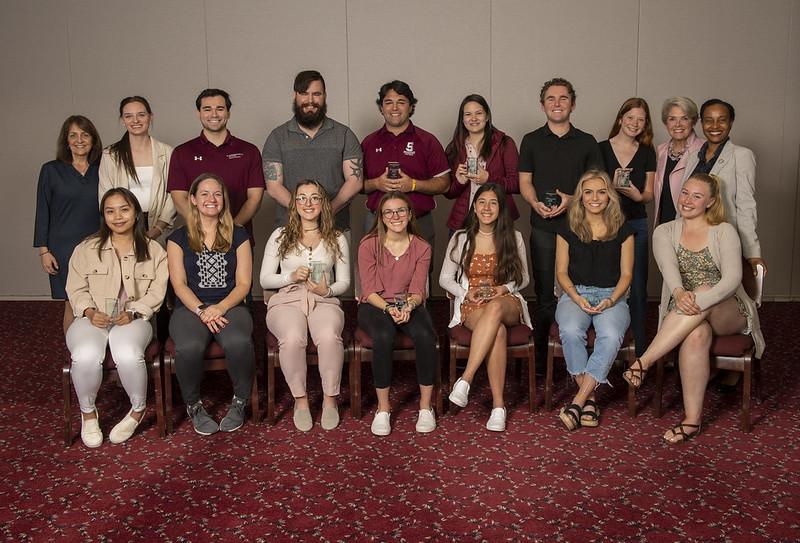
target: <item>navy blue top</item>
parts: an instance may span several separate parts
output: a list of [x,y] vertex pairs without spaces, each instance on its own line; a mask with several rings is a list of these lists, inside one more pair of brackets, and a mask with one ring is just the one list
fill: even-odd
[[621,245],[626,239],[634,234],[633,230],[628,224],[624,222],[614,239],[604,241],[596,240],[586,243],[581,241],[568,225],[557,234],[569,244],[569,257],[568,274],[573,283],[577,285],[601,287],[614,287],[618,283],[620,276]]
[[[631,168],[630,177],[631,182],[640,192],[644,192],[646,181],[646,173],[655,172],[657,164],[655,151],[652,146],[645,146],[640,144],[630,162],[624,167]],[[646,218],[647,216],[645,205],[641,202],[637,202],[618,191],[621,202],[621,207],[627,220]],[[619,162],[608,139],[598,143],[605,165],[605,170],[613,182],[615,170],[622,167]]]
[[58,160],[54,160],[44,164],[41,169],[38,182],[33,247],[47,247],[56,259],[59,268],[57,275],[49,275],[51,294],[54,299],[66,299],[65,285],[67,277],[69,260],[76,246],[85,238],[99,230],[100,218],[98,201],[99,167],[97,163],[90,165],[85,175],[81,175],[72,165]]
[[[210,305],[218,303],[228,296],[235,286],[235,280],[237,264],[236,251],[241,244],[249,241],[248,232],[242,226],[234,226],[233,241],[228,252],[224,253],[209,250],[204,246],[202,253],[198,254],[193,252],[189,245],[188,233],[185,225],[171,234],[167,239],[175,243],[182,248],[184,265],[188,286],[203,303]],[[183,305],[178,296],[175,304]]]

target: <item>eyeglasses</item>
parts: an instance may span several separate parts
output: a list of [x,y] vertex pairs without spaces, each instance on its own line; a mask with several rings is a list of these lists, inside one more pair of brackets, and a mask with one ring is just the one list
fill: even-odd
[[395,209],[384,209],[382,212],[382,216],[388,219],[396,216],[399,218],[405,218],[409,212],[409,208],[405,207]]
[[321,204],[322,197],[318,195],[311,195],[309,198],[305,195],[300,195],[295,198],[296,203],[302,205],[306,205],[307,202],[309,202],[313,205]]

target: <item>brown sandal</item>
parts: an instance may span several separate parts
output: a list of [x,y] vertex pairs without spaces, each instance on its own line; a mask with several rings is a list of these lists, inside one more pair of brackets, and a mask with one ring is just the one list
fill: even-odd
[[634,362],[623,374],[623,379],[635,389],[640,388],[649,369],[645,369],[640,359],[636,358]]
[[[674,441],[671,440],[666,437],[664,439],[669,445],[674,445],[686,443],[701,433],[701,424],[696,424],[682,423],[670,429],[672,433],[672,437],[679,438]],[[686,433],[685,429],[695,429],[695,431],[691,433]]]

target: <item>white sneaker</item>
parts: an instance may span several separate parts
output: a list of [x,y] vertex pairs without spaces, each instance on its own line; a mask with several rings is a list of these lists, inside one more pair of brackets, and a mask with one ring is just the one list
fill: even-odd
[[390,418],[390,413],[386,411],[377,411],[371,425],[371,431],[374,435],[383,436],[389,435],[391,431]]
[[95,408],[95,418],[91,419],[85,419],[82,414],[81,438],[84,444],[85,445],[90,448],[96,448],[102,445],[103,439],[103,435],[99,425],[99,416]]
[[489,420],[487,421],[486,428],[491,431],[500,432],[505,431],[506,427],[506,410],[504,406],[500,408],[493,408],[491,412]]
[[434,412],[432,408],[418,410],[419,412],[418,419],[416,425],[416,432],[421,433],[428,433],[434,431],[436,428],[436,421]]
[[144,418],[144,415],[138,421],[130,415],[131,411],[112,429],[109,435],[109,439],[111,443],[118,444],[125,442],[133,435],[138,426]]
[[468,404],[468,395],[470,387],[469,383],[460,378],[455,383],[449,396],[449,400],[456,405],[463,408]]

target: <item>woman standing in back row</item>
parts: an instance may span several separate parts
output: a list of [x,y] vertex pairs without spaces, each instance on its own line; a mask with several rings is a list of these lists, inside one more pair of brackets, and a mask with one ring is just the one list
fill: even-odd
[[153,116],[150,105],[146,99],[140,96],[125,97],[120,103],[119,110],[120,119],[127,130],[121,139],[104,150],[100,165],[98,193],[100,200],[108,189],[118,187],[128,188],[137,198],[145,214],[147,237],[151,239],[163,239],[163,235],[171,226],[176,214],[172,200],[166,190],[167,176],[172,147],[153,138],[149,132]]

